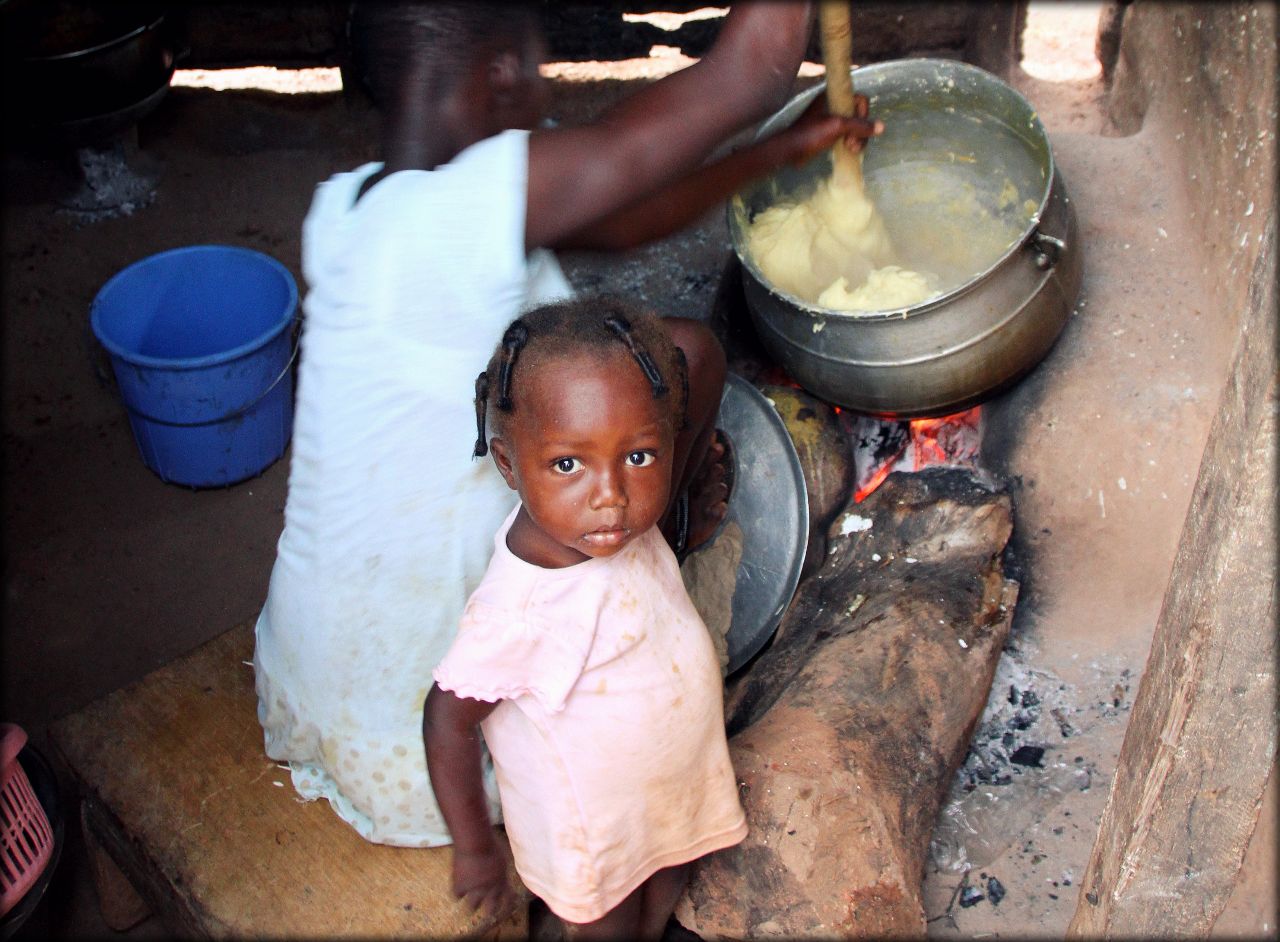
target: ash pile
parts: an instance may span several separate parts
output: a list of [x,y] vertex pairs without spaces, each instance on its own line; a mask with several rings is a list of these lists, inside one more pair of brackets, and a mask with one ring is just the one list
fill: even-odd
[[[976,728],[968,752],[954,775],[950,794],[939,815],[929,850],[930,862],[937,871],[961,875],[953,901],[966,908],[985,899],[997,906],[1005,891],[998,883],[994,893],[985,891],[990,877],[979,869],[990,866],[1022,839],[1035,824],[1044,820],[1070,793],[1089,791],[1098,776],[1097,764],[1074,749],[1074,740],[1097,722],[1116,718],[1129,708],[1130,671],[1122,670],[1107,694],[1091,697],[1047,671],[1030,667],[1018,645],[1011,643],[1004,650],[993,679],[991,695]],[[1070,886],[1070,872],[1064,872],[1064,885]]]

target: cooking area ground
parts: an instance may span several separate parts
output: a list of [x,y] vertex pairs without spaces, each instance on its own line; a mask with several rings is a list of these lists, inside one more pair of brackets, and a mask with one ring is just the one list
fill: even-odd
[[[1176,129],[1153,119],[1127,138],[1104,133],[1105,89],[1100,76],[1068,78],[1041,69],[1016,71],[1009,81],[1032,103],[1044,123],[1078,217],[1084,272],[1081,294],[1054,349],[1027,378],[981,408],[980,466],[1009,484],[1015,528],[1005,568],[1021,583],[1015,618],[983,718],[935,834],[923,895],[931,936],[1061,936],[1076,906],[1078,885],[1094,839],[1235,338],[1233,322],[1212,307],[1182,164],[1167,158]],[[253,479],[226,489],[196,491],[164,484],[142,465],[88,320],[89,302],[107,279],[139,258],[184,244],[225,243],[259,249],[282,261],[299,279],[299,228],[316,181],[370,159],[375,120],[361,101],[333,93],[291,94],[178,86],[138,128],[139,147],[160,169],[154,200],[134,211],[88,223],[61,210],[60,199],[76,182],[47,147],[7,145],[3,226],[5,583],[0,718],[22,724],[47,753],[44,725],[255,616],[263,600],[282,520],[289,455]],[[684,234],[620,258],[568,255],[565,270],[576,287],[624,293],[670,314],[710,317],[730,250],[724,212],[715,212]],[[105,935],[75,820],[70,820],[68,841],[46,900],[22,930],[23,937],[94,938]],[[652,77],[659,56],[579,68],[554,83],[555,119],[569,123],[594,114],[636,82]],[[1068,30],[1032,18],[1029,38],[1058,43],[1059,59],[1081,54],[1065,47]],[[124,934],[132,939],[168,937],[154,917]],[[1094,38],[1086,19],[1081,45],[1091,52]]]

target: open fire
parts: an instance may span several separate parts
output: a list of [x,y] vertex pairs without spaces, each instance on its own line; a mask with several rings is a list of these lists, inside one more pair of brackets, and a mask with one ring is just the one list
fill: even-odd
[[[916,472],[933,465],[967,468],[981,472],[980,453],[984,427],[984,417],[981,405],[941,417],[908,419],[882,418],[861,413],[832,404],[850,444],[854,463],[854,503],[861,503],[894,471]],[[758,373],[755,382],[804,389],[777,364],[770,364]]]
[[977,468],[982,436],[982,413],[980,405],[945,417],[904,420],[882,419],[841,410],[841,416],[852,443],[855,472],[855,503],[863,502],[894,470],[918,471],[933,464]]

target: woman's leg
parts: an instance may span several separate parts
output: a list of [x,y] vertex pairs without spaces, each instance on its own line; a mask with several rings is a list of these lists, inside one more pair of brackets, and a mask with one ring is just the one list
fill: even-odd
[[657,940],[661,939],[667,924],[688,882],[692,867],[688,863],[659,870],[649,878],[643,886],[644,891],[639,926],[639,938]]
[[591,923],[564,923],[568,939],[574,942],[590,940],[660,940],[688,881],[690,870],[689,863],[657,871],[612,910],[600,919]]
[[598,920],[590,923],[571,923],[562,920],[567,938],[571,942],[596,942],[596,940],[629,940],[638,938],[640,934],[640,921],[646,884],[642,884],[619,904]]
[[728,488],[725,483],[726,475],[722,465],[723,447],[714,442],[715,422],[718,413],[727,371],[725,353],[713,332],[701,322],[684,318],[663,318],[663,322],[673,340],[684,354],[688,367],[689,394],[685,427],[678,433],[673,460],[673,483],[671,501],[662,529],[670,542],[674,540],[674,506],[678,495],[688,492],[690,501],[688,547],[696,547],[710,537],[727,511]]

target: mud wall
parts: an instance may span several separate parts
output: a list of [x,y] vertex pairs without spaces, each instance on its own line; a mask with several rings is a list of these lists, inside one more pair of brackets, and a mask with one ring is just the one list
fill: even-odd
[[1219,303],[1209,315],[1228,319],[1238,339],[1229,378],[1209,435],[1166,595],[1069,935],[1074,938],[1202,936],[1260,937],[1275,930],[1277,914],[1275,808],[1276,729],[1275,702],[1277,334],[1276,315],[1276,11],[1274,3],[1174,4],[1135,2],[1124,10],[1109,116],[1117,133],[1158,132],[1183,173],[1203,241],[1199,257],[1187,259],[1189,277],[1200,276]]
[[[184,34],[189,52],[182,65],[200,68],[241,65],[342,65],[347,0],[309,0],[293,3],[212,2],[208,0],[191,0],[171,8]],[[999,74],[1016,62],[1027,0],[970,1],[943,4],[922,0],[855,3],[852,12],[854,62],[865,63],[917,53],[962,58]],[[646,56],[653,44],[673,45],[694,58],[703,54],[715,37],[720,19],[693,20],[674,30],[622,20],[623,12],[687,12],[708,5],[702,0],[614,0],[610,2],[570,2],[540,0],[553,57],[568,60],[606,60]],[[822,61],[816,33],[809,58]]]
[[1187,260],[1207,277],[1212,292],[1224,301],[1217,315],[1239,318],[1249,290],[1249,280],[1260,251],[1262,235],[1275,210],[1277,98],[1277,16],[1275,3],[1166,3],[1155,0],[1137,0],[1124,9],[1118,59],[1115,65],[1109,117],[1117,134],[1133,134],[1146,123],[1154,123],[1166,134],[1170,158],[1181,163],[1193,202],[1199,207],[1193,224],[1204,233],[1204,258]]

